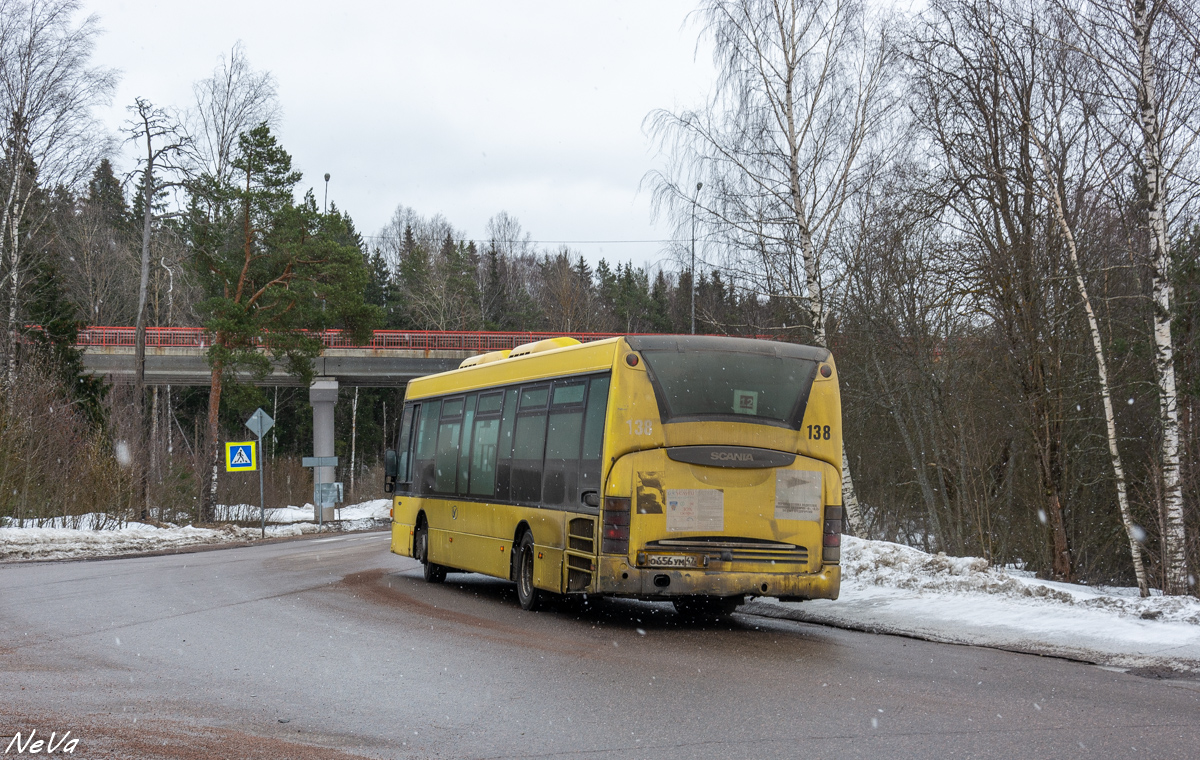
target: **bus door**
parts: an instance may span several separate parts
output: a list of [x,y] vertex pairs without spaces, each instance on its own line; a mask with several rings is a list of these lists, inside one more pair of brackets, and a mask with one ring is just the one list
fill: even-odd
[[565,511],[567,542],[564,553],[562,588],[568,592],[582,592],[591,589],[596,568],[596,539],[600,500],[601,456],[610,377],[605,375],[588,378],[571,378],[555,381],[551,395],[547,429],[542,497],[544,506]]

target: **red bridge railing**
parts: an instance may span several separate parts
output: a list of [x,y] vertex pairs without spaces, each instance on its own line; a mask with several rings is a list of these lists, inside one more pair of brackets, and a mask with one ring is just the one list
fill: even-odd
[[[382,330],[374,331],[372,339],[365,345],[355,342],[349,333],[339,330],[330,330],[320,334],[323,344],[330,348],[339,348],[411,350],[452,350],[481,352],[510,349],[522,344],[548,338],[567,336],[585,342],[615,337],[620,333],[504,332],[464,331],[424,331]],[[211,336],[202,328],[171,327],[167,328],[146,328],[146,347],[206,348],[212,344]],[[76,344],[79,348],[96,347],[135,347],[135,327],[105,327],[88,327],[80,330]]]
[[[628,333],[616,333],[497,331],[429,331],[377,330],[368,344],[363,345],[355,342],[350,333],[340,330],[330,330],[319,334],[323,343],[327,348],[402,350],[443,350],[481,352],[511,349],[523,344],[548,338],[571,337],[585,343],[620,336]],[[146,329],[146,346],[153,348],[206,348],[212,345],[211,336],[203,328],[185,327],[154,327]],[[79,330],[76,346],[80,348],[97,347],[135,347],[136,328],[120,326],[92,326]],[[777,341],[778,336],[765,335],[744,336]]]

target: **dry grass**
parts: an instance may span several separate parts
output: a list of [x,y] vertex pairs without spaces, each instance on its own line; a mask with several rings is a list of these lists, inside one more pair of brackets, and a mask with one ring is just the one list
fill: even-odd
[[88,513],[105,513],[107,521],[120,522],[130,515],[137,501],[137,474],[132,468],[120,466],[112,439],[91,428],[78,409],[65,395],[53,374],[43,362],[33,359],[23,363],[13,386],[0,395],[0,516],[17,519],[72,518]]
[[[118,526],[131,520],[189,523],[196,518],[202,480],[196,464],[209,461],[204,451],[195,451],[195,441],[186,439],[166,410],[165,394],[159,393],[158,424],[140,414],[131,386],[113,386],[105,402],[106,423],[103,429],[94,429],[70,400],[48,365],[34,358],[21,365],[14,388],[0,391],[0,518],[37,524],[50,520],[65,527],[98,528]],[[263,474],[266,507],[301,506],[312,501],[312,470],[302,467],[299,457],[266,458]],[[218,500],[218,520],[234,522],[258,520],[259,498],[258,473],[219,473]],[[338,473],[346,483],[346,504],[382,496],[382,470],[378,465],[358,473],[356,493],[351,493],[348,473]]]

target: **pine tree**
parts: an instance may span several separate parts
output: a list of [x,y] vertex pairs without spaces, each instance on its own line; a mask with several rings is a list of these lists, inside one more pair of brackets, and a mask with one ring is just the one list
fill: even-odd
[[691,270],[679,273],[678,285],[675,291],[676,295],[671,305],[670,318],[673,326],[672,330],[677,333],[689,333],[691,329],[691,307],[694,282]]
[[[34,264],[29,281],[29,300],[27,307],[29,322],[40,327],[25,334],[30,348],[46,357],[70,398],[74,400],[91,424],[99,426],[104,422],[103,400],[109,388],[102,377],[85,373],[82,351],[75,347],[81,322],[77,319],[77,306],[67,297],[58,263],[68,260],[71,251],[63,249],[65,238],[61,233],[61,227],[76,215],[78,204],[72,193],[61,187],[48,199],[47,210],[54,223],[53,231],[44,242],[46,255],[39,257]],[[108,177],[112,176],[108,166]],[[118,192],[117,199],[123,201]]]
[[652,305],[647,272],[643,269],[634,269],[631,262],[627,262],[620,278],[621,301],[625,316],[626,332],[640,333],[652,331]]
[[102,377],[86,373],[83,361],[83,351],[75,347],[81,323],[74,317],[75,307],[64,295],[56,266],[47,258],[37,263],[31,283],[32,298],[28,307],[30,319],[42,329],[28,334],[31,345],[51,359],[51,363],[64,388],[93,425],[102,425],[104,421],[103,399],[107,394],[109,387]]
[[445,289],[445,299],[452,311],[452,315],[447,324],[455,329],[478,329],[481,325],[478,309],[480,298],[476,276],[477,258],[472,244],[454,241],[447,235],[441,262],[443,270],[442,285]]
[[442,247],[442,262],[444,269],[444,282],[451,300],[458,308],[463,321],[470,321],[470,316],[479,300],[478,288],[475,273],[477,265],[473,244],[455,243],[448,234]]
[[126,233],[130,231],[133,220],[120,182],[115,175],[111,162],[106,158],[100,161],[88,183],[86,202],[101,213],[101,218],[112,227]]
[[585,258],[581,254],[573,268],[573,271],[577,279],[577,284],[581,288],[590,296],[594,293],[593,276],[592,271]]
[[375,247],[367,260],[367,268],[369,276],[368,286],[364,294],[364,302],[377,306],[389,315],[386,319],[390,320],[390,280],[387,264],[380,249]]
[[431,278],[431,264],[429,254],[424,247],[416,242],[411,226],[406,224],[405,228],[396,277],[396,291],[403,301],[403,307],[398,307],[397,321],[400,328],[419,329],[426,329],[422,322],[417,306],[418,300],[429,289]]
[[670,285],[661,269],[656,276],[651,292],[649,319],[651,331],[659,333],[672,333]]
[[[233,202],[226,207],[233,216],[214,226],[203,213],[193,218],[194,263],[209,298],[199,306],[213,340],[208,357],[212,368],[207,436],[212,466],[210,487],[204,491],[200,520],[211,520],[219,458],[219,419],[222,390],[242,369],[260,378],[271,370],[272,359],[284,362],[290,373],[306,382],[311,375],[311,361],[321,349],[321,341],[310,332],[337,326],[350,330],[363,341],[381,317],[378,308],[363,302],[370,276],[359,247],[342,242],[352,237],[352,228],[339,216],[321,214],[311,190],[300,205],[293,203],[293,189],[302,176],[292,169],[291,159],[264,123],[240,137],[238,153],[232,163],[239,186],[228,189]],[[271,357],[258,350],[264,337],[269,337]]]
[[485,329],[492,330],[500,330],[511,329],[508,325],[510,319],[507,287],[501,275],[500,264],[500,253],[494,244],[489,246],[487,254],[487,273],[483,298],[484,309],[483,314]]

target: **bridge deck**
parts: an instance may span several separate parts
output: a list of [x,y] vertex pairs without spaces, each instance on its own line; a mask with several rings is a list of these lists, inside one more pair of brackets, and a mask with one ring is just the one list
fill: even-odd
[[[378,330],[366,345],[356,345],[350,334],[340,330],[331,330],[319,334],[325,348],[314,362],[315,375],[335,378],[343,385],[385,387],[404,386],[410,379],[456,368],[465,359],[481,353],[515,348],[520,345],[548,338],[569,337],[588,342],[621,336],[625,333],[600,333]],[[154,385],[209,385],[212,376],[206,357],[213,339],[203,328],[148,328],[146,332],[146,383]],[[80,331],[76,346],[84,350],[84,365],[87,372],[108,377],[113,382],[128,383],[134,380],[135,329],[131,327],[88,327]],[[301,383],[279,366],[258,384],[268,386],[297,386]],[[774,336],[758,335],[745,337],[778,339]],[[267,342],[263,341],[261,350],[267,351]]]
[[[510,349],[522,344],[553,337],[569,336],[585,342],[615,337],[619,334],[538,332],[404,331],[376,330],[367,345],[356,345],[345,331],[329,331],[319,334],[326,348],[314,362],[315,375],[336,378],[341,384],[369,387],[403,386],[413,378],[457,368],[465,358],[490,351]],[[146,332],[146,383],[153,385],[208,385],[212,377],[206,356],[213,338],[201,328],[148,328]],[[84,368],[91,374],[103,375],[118,383],[132,383],[134,376],[135,331],[133,327],[89,327],[81,330],[76,345],[84,350]],[[258,384],[268,386],[298,386],[299,379],[287,373],[281,365]]]

